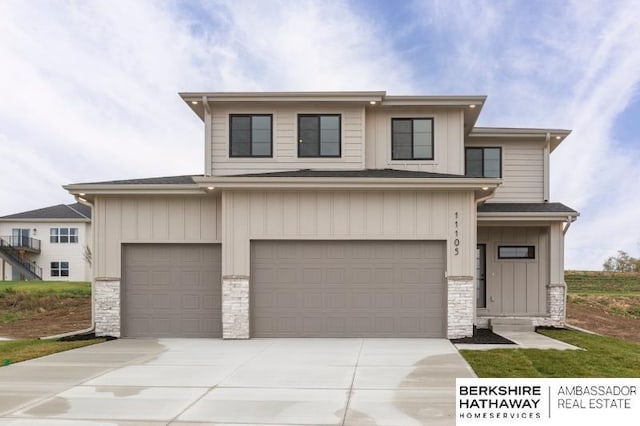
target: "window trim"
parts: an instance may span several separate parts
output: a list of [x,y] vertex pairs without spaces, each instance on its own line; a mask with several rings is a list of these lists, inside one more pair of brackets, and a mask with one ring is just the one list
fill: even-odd
[[[297,154],[298,158],[342,158],[342,113],[305,113],[303,114],[297,114]],[[300,119],[303,117],[316,117],[320,120],[321,117],[338,117],[338,134],[339,138],[338,145],[338,155],[301,155],[301,138],[300,131],[301,133]],[[321,127],[319,124],[318,129],[318,143],[321,144]],[[320,152],[319,148],[318,152]]]
[[[50,264],[50,277],[70,277],[70,261],[51,261]],[[66,267],[62,266],[66,263]],[[62,273],[66,271],[66,275]]]
[[[228,152],[229,158],[273,158],[274,148],[273,137],[274,131],[273,118],[273,114],[253,113],[246,114],[244,113],[237,114],[229,114],[228,125],[229,129],[228,130]],[[252,135],[249,144],[250,151],[250,155],[233,155],[232,150],[232,119],[235,117],[249,117],[252,126],[253,117],[269,117],[271,126],[270,133],[270,155],[253,155],[252,152],[253,150]]]
[[[467,151],[471,149],[477,149],[481,150],[482,154],[482,158],[481,162],[482,166],[482,174],[481,178],[503,178],[503,152],[502,146],[465,146],[465,157],[464,161],[465,165],[465,176],[469,177],[467,167]],[[500,163],[499,172],[499,177],[489,177],[485,176],[485,165],[484,161],[485,155],[485,149],[497,149],[499,152],[499,159]]]
[[[75,244],[79,243],[79,228],[75,227],[50,227],[49,244]],[[67,230],[65,235],[62,235],[61,230],[63,229]],[[61,241],[63,236],[68,240],[65,242]],[[75,230],[75,233],[72,233],[72,230]],[[76,241],[72,241],[73,238]]]
[[[536,246],[533,244],[499,244],[497,247],[497,256],[499,260],[536,260]],[[527,248],[527,257],[515,256],[501,256],[501,248]]]
[[[435,158],[435,148],[434,121],[435,123],[434,117],[391,117],[391,125],[390,129],[391,133],[391,161],[433,161]],[[393,122],[400,120],[411,120],[411,157],[413,158],[408,159],[396,158],[394,155],[394,129]],[[431,125],[431,157],[419,158],[415,158],[414,153],[413,133],[414,125],[414,120],[426,120],[430,121]]]

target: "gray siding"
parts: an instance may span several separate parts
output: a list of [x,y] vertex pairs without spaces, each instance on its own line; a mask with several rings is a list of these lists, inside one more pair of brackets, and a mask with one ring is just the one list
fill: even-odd
[[126,243],[211,243],[220,242],[220,207],[219,198],[208,196],[198,196],[178,197],[166,196],[162,197],[117,198],[101,197],[96,200],[94,211],[95,250],[94,263],[96,277],[121,277],[121,244]]
[[[366,118],[366,168],[378,169],[391,168],[395,169],[425,171],[441,173],[464,174],[463,129],[463,114],[461,110],[452,110],[448,111],[419,108],[383,108],[373,107],[367,109]],[[404,118],[433,118],[434,132],[434,160],[391,160],[391,118]]]
[[[547,307],[546,287],[549,282],[549,227],[479,227],[477,240],[479,244],[486,244],[486,254],[487,308],[479,310],[479,314],[496,315],[542,315],[546,313]],[[536,259],[498,259],[497,249],[499,245],[534,245],[536,249]]]
[[[292,104],[229,104],[214,105],[211,120],[211,173],[215,175],[227,175],[310,168],[331,169],[364,169],[364,106],[343,104],[328,105],[324,104],[316,105],[300,103]],[[273,114],[273,158],[229,158],[229,114]],[[297,126],[298,114],[341,114],[341,158],[298,158],[298,131]]]
[[502,173],[503,183],[496,191],[496,196],[487,202],[544,202],[544,147],[542,143],[536,141],[526,142],[522,141],[500,142],[493,140],[479,141],[475,140],[471,142],[467,142],[465,146],[488,147],[502,147]]
[[[285,191],[251,192],[234,191],[223,194],[224,211],[223,262],[223,275],[250,275],[250,241],[262,239],[335,240],[381,240],[447,240],[447,269],[450,275],[469,276],[474,275],[475,243],[475,204],[472,192],[418,191]],[[459,255],[453,255],[456,225],[456,211],[458,216]]]

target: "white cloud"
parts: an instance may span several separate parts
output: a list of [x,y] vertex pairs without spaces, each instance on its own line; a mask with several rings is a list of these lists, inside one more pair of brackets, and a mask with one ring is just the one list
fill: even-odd
[[192,3],[134,2],[122,0],[105,2],[0,2],[0,94],[0,139],[3,159],[1,215],[72,200],[60,186],[65,183],[135,177],[195,173],[203,172],[202,124],[177,96],[178,91],[230,90],[276,90],[385,89],[409,90],[409,69],[394,57],[391,46],[344,2],[213,2],[202,5]]
[[[487,2],[468,4],[465,12],[458,2],[416,2],[415,6],[425,32],[439,31],[444,26],[451,29],[446,38],[452,43],[451,52],[443,51],[450,68],[432,77],[435,81],[455,75],[455,90],[466,92],[479,91],[490,96],[480,119],[482,125],[572,128],[574,133],[552,154],[551,198],[581,210],[582,216],[567,233],[566,266],[577,269],[600,268],[603,260],[618,249],[636,252],[640,238],[640,222],[636,219],[640,203],[637,190],[640,179],[637,165],[640,161],[639,136],[636,141],[625,141],[623,149],[613,138],[613,127],[617,116],[629,106],[640,81],[640,26],[640,3],[632,1],[617,1],[604,8],[601,2],[576,1],[572,3],[555,2],[534,4]],[[434,27],[431,23],[434,14],[447,17],[447,21]]]

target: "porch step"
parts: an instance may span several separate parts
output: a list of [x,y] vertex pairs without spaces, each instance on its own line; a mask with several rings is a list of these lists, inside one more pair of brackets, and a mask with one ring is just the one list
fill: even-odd
[[535,327],[530,319],[512,318],[493,318],[489,320],[489,324],[494,333],[500,334],[500,332],[535,332]]

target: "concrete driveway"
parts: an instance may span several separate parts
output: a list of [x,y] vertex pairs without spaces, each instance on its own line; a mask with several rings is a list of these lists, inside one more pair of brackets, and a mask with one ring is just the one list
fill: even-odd
[[262,339],[227,341],[212,339],[121,339],[0,368],[0,424],[22,425],[131,424],[187,424],[194,423],[248,425],[455,425],[455,377],[474,377],[472,371],[449,341],[444,339]]

